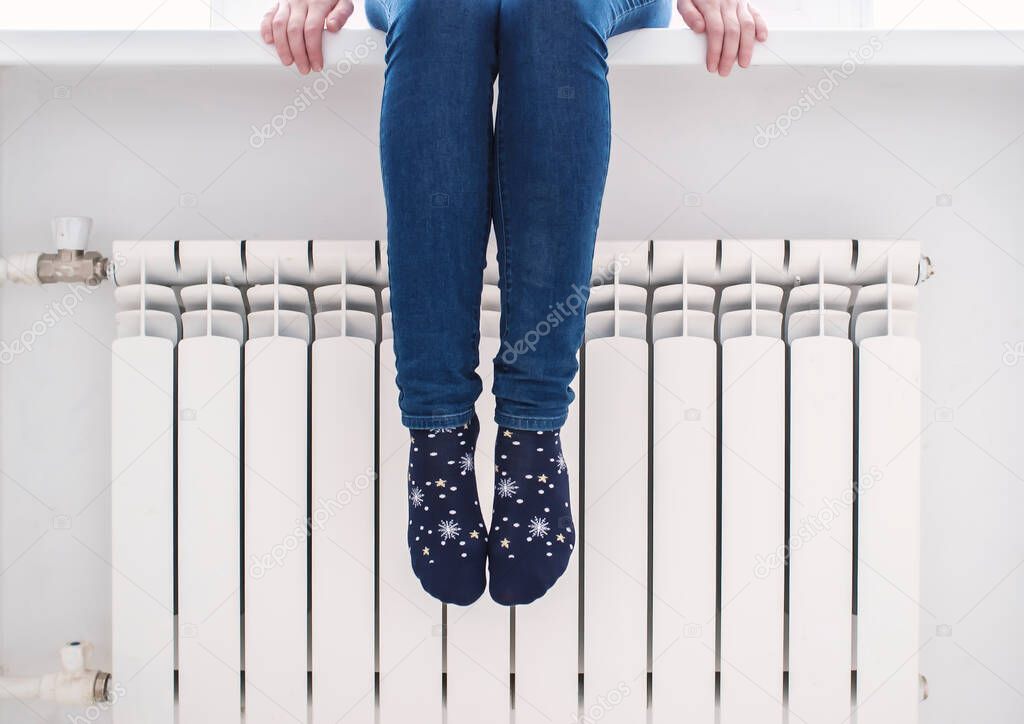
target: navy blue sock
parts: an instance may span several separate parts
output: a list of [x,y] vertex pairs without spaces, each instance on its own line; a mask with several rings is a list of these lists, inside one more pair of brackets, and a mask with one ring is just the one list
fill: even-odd
[[504,605],[523,605],[538,599],[553,585],[566,569],[575,543],[575,528],[570,507],[569,477],[561,446],[560,433],[556,431],[520,431],[499,426],[495,452],[496,465],[494,502],[488,549],[489,589],[493,600]]
[[478,599],[486,587],[485,568],[487,533],[480,510],[473,459],[480,425],[475,415],[469,424],[455,428],[411,431],[409,477],[409,523],[408,538],[412,567],[422,586],[430,595],[446,603],[468,605]]

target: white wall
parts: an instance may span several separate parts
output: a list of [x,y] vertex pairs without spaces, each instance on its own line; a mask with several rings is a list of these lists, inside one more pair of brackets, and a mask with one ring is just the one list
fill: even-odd
[[78,2],[74,0],[50,0],[46,2],[5,2],[0,8],[0,28],[11,29],[124,29],[153,28],[200,29],[209,27],[212,11],[209,3],[199,0],[98,0],[94,2]]
[[905,28],[1000,28],[1004,29],[1024,27],[1024,6],[1018,3],[1008,3],[1001,0],[928,0],[874,0],[874,23],[876,27],[887,28],[897,26]]
[[[49,28],[110,29],[163,28],[188,29],[237,27],[255,28],[260,18],[274,3],[270,0],[99,0],[88,4],[76,0],[50,0],[46,3],[10,2],[0,7],[0,28],[21,29]],[[1024,5],[998,0],[835,0],[758,0],[754,3],[774,27],[869,27],[890,28],[896,26],[907,28],[1024,28]],[[356,0],[356,14],[350,22],[352,27],[366,27],[364,2]],[[677,16],[673,23],[681,24]]]
[[[825,101],[802,113],[787,136],[762,149],[754,146],[755,129],[786,113],[823,71],[775,66],[737,75],[725,84],[694,69],[657,68],[615,71],[615,142],[602,239],[916,237],[924,242],[940,273],[921,290],[925,396],[922,666],[931,683],[932,699],[921,708],[925,724],[1010,723],[1024,720],[1024,621],[1019,614],[1024,588],[1022,401],[1024,397],[1024,356],[1011,350],[1024,343],[1024,149],[1020,134],[1024,108],[1019,69],[860,69]],[[305,81],[277,69],[120,70],[22,68],[0,72],[0,253],[47,248],[51,215],[86,214],[95,217],[96,246],[109,252],[111,239],[379,238],[384,230],[375,141],[380,69],[358,69],[258,150],[248,143],[252,132],[292,102]],[[109,345],[113,335],[111,289],[104,287],[32,336],[34,349],[0,367],[0,663],[16,674],[49,671],[60,643],[78,636],[98,644],[98,665],[109,666]],[[28,331],[66,292],[58,288],[0,289],[0,339],[9,341]],[[54,708],[0,703],[0,721],[12,724],[66,721]]]

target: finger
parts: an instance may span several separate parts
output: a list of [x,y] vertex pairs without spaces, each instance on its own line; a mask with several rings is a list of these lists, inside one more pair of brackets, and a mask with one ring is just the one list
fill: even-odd
[[287,35],[287,29],[290,11],[288,2],[280,2],[272,22],[273,40],[277,52],[283,64],[287,66],[293,64],[293,58],[289,47]]
[[260,27],[261,36],[264,42],[268,44],[273,44],[274,40],[273,32],[271,23],[277,10],[277,5],[275,4],[272,8],[265,13],[262,19]]
[[724,32],[721,57],[718,70],[720,76],[725,77],[729,75],[736,61],[739,49],[740,33],[739,17],[735,7],[723,9],[723,16]]
[[307,74],[310,69],[310,65],[305,44],[305,25],[308,8],[302,7],[293,8],[293,10],[289,18],[287,36],[290,49],[296,66],[301,74]]
[[311,8],[307,16],[304,31],[306,49],[311,70],[318,72],[322,70],[324,63],[322,50],[325,18],[324,12],[319,8]]
[[768,37],[768,29],[767,24],[763,16],[754,7],[749,7],[750,11],[754,19],[755,25],[755,37],[758,42],[766,42]]
[[706,62],[707,70],[713,73],[718,72],[722,52],[724,27],[720,11],[715,12],[711,12],[704,18],[706,26],[707,40],[707,55]]
[[680,13],[687,26],[696,33],[704,33],[706,26],[703,16],[693,3],[693,0],[679,0],[678,7]]
[[738,53],[738,63],[741,68],[748,68],[751,62],[755,41],[755,23],[752,15],[746,6],[741,6],[739,10],[740,37]]
[[341,0],[335,7],[328,16],[326,26],[329,31],[335,32],[341,29],[345,24],[354,11],[353,3],[349,0]]

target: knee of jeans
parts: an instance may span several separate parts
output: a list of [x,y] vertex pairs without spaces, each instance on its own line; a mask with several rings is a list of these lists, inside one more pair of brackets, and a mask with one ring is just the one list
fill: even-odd
[[612,4],[606,1],[595,2],[591,0],[558,0],[569,5],[575,21],[604,34],[610,31],[614,18],[614,14],[612,10]]
[[483,28],[493,25],[496,12],[495,0],[447,0],[443,3],[436,0],[391,0],[391,28],[397,31],[404,29],[417,31],[432,35],[439,33],[450,35],[477,33]]

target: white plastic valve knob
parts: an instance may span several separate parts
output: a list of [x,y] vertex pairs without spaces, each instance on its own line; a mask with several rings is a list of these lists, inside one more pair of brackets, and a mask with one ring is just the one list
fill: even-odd
[[88,244],[91,231],[92,221],[91,217],[77,216],[68,217],[54,217],[51,223],[53,240],[57,249],[85,250]]
[[91,644],[77,642],[73,642],[64,646],[60,652],[62,668],[65,673],[79,673],[85,670],[88,662],[88,657],[91,653],[92,648]]

